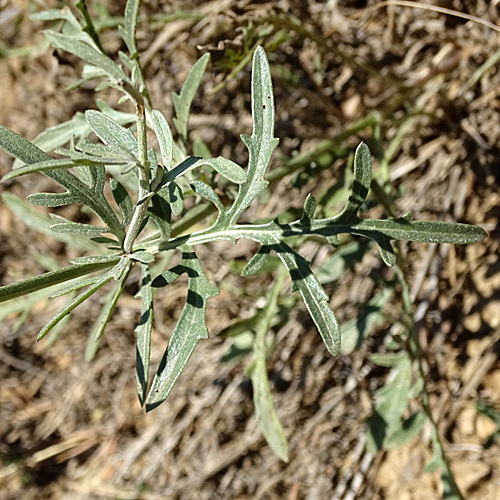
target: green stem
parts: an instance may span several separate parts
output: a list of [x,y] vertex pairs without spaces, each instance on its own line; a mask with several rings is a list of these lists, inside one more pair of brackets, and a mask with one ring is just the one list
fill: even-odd
[[138,157],[141,165],[138,171],[139,182],[138,199],[140,200],[136,207],[124,241],[123,247],[124,253],[131,253],[133,250],[133,245],[139,233],[142,224],[146,216],[150,199],[148,196],[150,191],[150,166],[147,157],[147,147],[146,126],[144,102],[142,99],[136,104],[137,114],[137,128],[138,150]]

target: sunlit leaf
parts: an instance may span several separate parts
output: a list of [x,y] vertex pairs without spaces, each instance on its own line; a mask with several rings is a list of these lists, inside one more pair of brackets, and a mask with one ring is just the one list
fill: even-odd
[[188,291],[187,300],[163,357],[146,400],[146,411],[152,410],[164,401],[171,391],[173,386],[186,364],[200,339],[208,338],[205,315],[206,311],[207,299],[218,294],[218,289],[207,280],[203,273],[202,267],[195,254],[188,249],[184,249],[182,259],[179,265],[156,278],[153,282],[153,286],[164,286],[170,283],[183,273],[188,273]]
[[191,105],[195,96],[210,57],[209,53],[206,53],[194,64],[181,90],[180,94],[172,93],[172,99],[176,115],[173,121],[178,132],[185,143],[187,136],[187,127]]
[[153,321],[153,299],[151,285],[151,278],[148,265],[144,264],[141,267],[142,277],[141,288],[137,296],[142,299],[142,307],[140,320],[135,330],[136,336],[136,372],[138,396],[142,407],[146,398],[147,386],[149,378],[149,371],[151,344],[151,332]]

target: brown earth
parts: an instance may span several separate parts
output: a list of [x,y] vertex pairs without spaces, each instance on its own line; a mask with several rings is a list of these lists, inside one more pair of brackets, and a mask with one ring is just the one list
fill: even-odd
[[[193,108],[191,138],[201,137],[213,152],[245,164],[245,151],[238,134],[251,132],[249,64],[232,79],[220,53],[225,45],[238,53],[245,42],[265,44],[270,57],[277,112],[276,133],[281,142],[272,167],[283,166],[282,158],[314,150],[321,140],[335,136],[372,110],[382,113],[381,140],[385,149],[401,133],[389,170],[400,214],[411,210],[416,219],[452,220],[482,225],[490,233],[484,242],[468,246],[401,244],[427,371],[432,408],[457,482],[466,499],[497,499],[500,486],[500,445],[484,446],[498,425],[474,409],[479,400],[500,411],[500,279],[498,218],[500,214],[500,107],[500,33],[483,24],[432,11],[392,5],[375,10],[363,10],[375,1],[311,2],[192,1],[184,2],[151,0],[142,3],[138,39],[153,101],[168,117],[173,113],[169,93],[179,90],[193,62],[210,47],[217,47]],[[77,309],[55,345],[33,342],[38,331],[57,309],[57,303],[31,303],[6,316],[0,327],[0,487],[2,499],[363,499],[441,499],[440,472],[423,472],[431,454],[429,428],[405,447],[371,456],[364,450],[366,419],[371,415],[375,390],[383,385],[388,372],[370,363],[369,355],[380,351],[392,325],[386,321],[374,329],[362,348],[349,356],[329,357],[301,302],[274,329],[276,345],[267,362],[276,406],[290,444],[290,463],[284,464],[271,452],[256,425],[250,383],[244,372],[249,359],[239,363],[220,363],[231,342],[218,334],[236,318],[251,316],[270,282],[267,278],[240,279],[231,269],[232,260],[249,260],[253,245],[212,245],[197,250],[211,278],[222,290],[208,307],[209,340],[200,344],[165,405],[146,415],[137,400],[134,376],[134,325],[140,314],[136,279],[120,302],[94,362],[87,364],[83,356],[88,329],[99,308],[98,298]],[[39,31],[45,26],[27,17],[46,3],[0,0],[0,122],[29,139],[95,104],[91,85],[68,93],[63,89],[78,77],[81,66],[73,57],[48,50]],[[23,225],[4,205],[0,205],[0,280],[6,284],[47,270],[46,255],[61,266],[81,253]],[[379,288],[371,276],[388,280],[394,277],[373,249],[327,291],[341,322],[348,321]],[[253,208],[255,217],[278,215],[291,206],[300,209],[308,192],[320,192],[333,185],[347,165],[339,159],[322,172],[307,165],[277,183],[265,208]],[[152,362],[157,365],[184,301],[185,289],[182,282],[157,297]],[[500,2],[444,0],[438,4],[500,26]],[[52,184],[33,175],[0,187],[21,197]],[[301,251],[319,267],[331,253],[315,242],[308,242]],[[112,55],[121,45],[113,27],[102,30],[104,44]],[[386,309],[394,319],[402,316],[400,290],[396,288]],[[362,139],[375,146],[370,128],[341,143],[351,149]],[[10,170],[11,160],[0,151],[0,175]],[[124,1],[108,5],[112,16],[122,15]],[[116,94],[107,91],[97,96],[116,106]],[[191,14],[168,20],[159,14],[180,11]],[[224,81],[228,84],[214,95],[210,91]],[[379,206],[372,213],[385,216]]]

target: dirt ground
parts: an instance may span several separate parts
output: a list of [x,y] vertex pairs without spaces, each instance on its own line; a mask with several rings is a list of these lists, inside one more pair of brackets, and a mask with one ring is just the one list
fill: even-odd
[[[268,203],[255,216],[276,216],[291,206],[300,209],[307,194],[332,185],[346,167],[345,160],[336,160],[325,168],[314,154],[322,140],[332,138],[372,111],[382,113],[380,135],[384,148],[400,133],[403,137],[389,167],[400,214],[411,210],[416,219],[439,219],[479,224],[489,232],[486,241],[468,246],[402,244],[428,377],[431,405],[457,482],[467,500],[500,498],[500,451],[498,441],[487,442],[500,425],[475,409],[482,402],[500,412],[500,273],[498,220],[500,215],[500,33],[486,25],[437,12],[395,5],[369,10],[380,1],[174,1],[151,0],[142,2],[138,41],[153,103],[169,117],[173,114],[170,93],[179,90],[193,62],[209,49],[213,55],[193,109],[190,135],[204,140],[214,155],[223,155],[245,165],[246,156],[238,134],[250,132],[250,64],[229,79],[231,68],[222,48],[231,48],[236,58],[246,44],[263,43],[269,55],[275,92],[277,137],[281,140],[271,168],[278,169],[297,153],[313,152],[312,161],[275,184]],[[47,300],[32,305],[28,318],[18,311],[7,315],[0,325],[0,491],[3,500],[33,499],[253,499],[418,500],[442,498],[439,472],[423,471],[431,455],[429,428],[406,446],[372,456],[365,450],[366,420],[373,412],[374,392],[383,385],[389,371],[371,363],[369,356],[380,351],[392,325],[387,320],[375,327],[362,347],[348,356],[330,357],[300,301],[274,329],[276,346],[267,362],[275,403],[289,442],[290,460],[287,465],[274,456],[257,428],[250,382],[244,371],[248,362],[220,362],[232,342],[219,334],[236,318],[251,316],[270,282],[265,276],[242,280],[232,269],[234,262],[248,260],[254,246],[220,244],[196,250],[222,292],[208,303],[209,340],[200,343],[166,403],[146,415],[136,396],[134,326],[140,314],[140,301],[133,298],[138,283],[132,283],[119,303],[96,358],[90,365],[83,358],[88,330],[99,308],[98,298],[77,309],[56,343],[35,342],[36,334],[58,307]],[[70,55],[49,51],[40,32],[45,24],[29,20],[29,14],[62,2],[0,0],[0,122],[28,139],[96,104],[92,85],[68,92],[64,89],[78,78],[81,65]],[[80,253],[27,226],[0,203],[0,282],[4,284],[45,271],[51,262],[63,266]],[[377,292],[376,278],[390,280],[395,276],[373,249],[326,290],[340,321],[346,323]],[[156,297],[152,364],[157,366],[186,296],[183,282]],[[429,1],[500,26],[500,1]],[[107,50],[114,56],[121,45],[112,21],[123,12],[124,2],[88,3],[107,25],[101,33]],[[50,186],[50,181],[32,175],[0,187],[19,196]],[[312,241],[302,251],[318,268],[332,252]],[[362,138],[373,147],[372,129],[363,129],[340,144],[353,149]],[[393,316],[401,316],[401,290],[396,288],[387,305]],[[11,169],[11,159],[0,151],[0,175]],[[96,96],[116,106],[116,95],[106,91]],[[107,19],[99,5],[110,10]]]

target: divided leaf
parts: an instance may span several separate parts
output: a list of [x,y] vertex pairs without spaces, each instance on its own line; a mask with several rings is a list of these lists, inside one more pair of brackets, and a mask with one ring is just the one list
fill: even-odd
[[168,285],[183,273],[188,273],[188,289],[187,300],[163,357],[146,400],[146,411],[150,411],[162,403],[168,396],[173,386],[186,364],[200,339],[208,338],[208,332],[205,319],[207,299],[218,294],[219,290],[206,279],[199,261],[195,254],[189,248],[184,247],[180,264],[169,271],[164,273],[153,280],[152,286],[156,287]]
[[247,177],[245,182],[241,184],[235,201],[229,212],[230,222],[234,223],[250,204],[254,198],[264,190],[268,184],[264,177],[269,166],[272,154],[280,141],[274,137],[274,99],[269,64],[263,48],[259,46],[254,53],[252,71],[252,111],[253,129],[252,136],[242,135],[242,140],[249,150],[249,156]]

